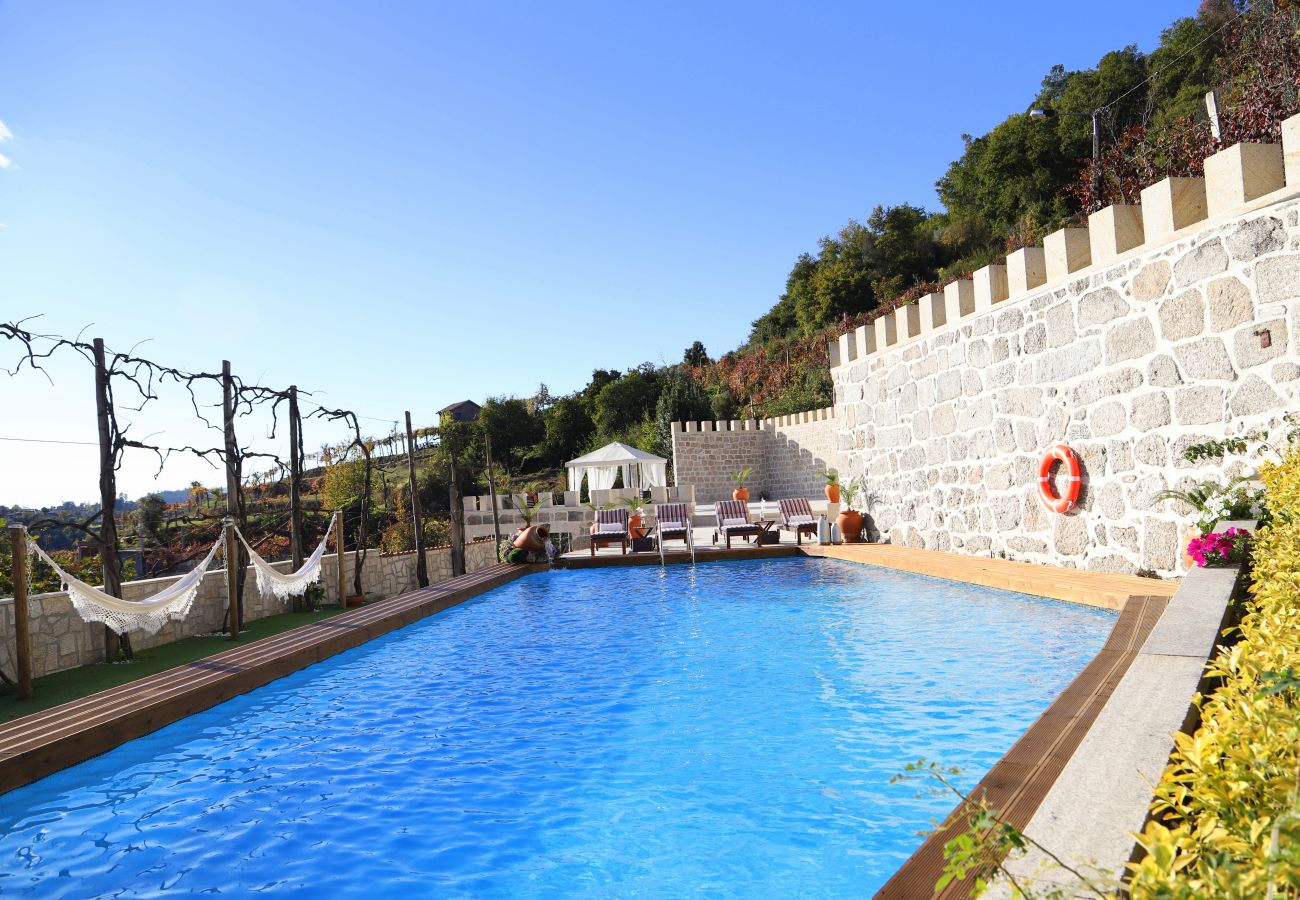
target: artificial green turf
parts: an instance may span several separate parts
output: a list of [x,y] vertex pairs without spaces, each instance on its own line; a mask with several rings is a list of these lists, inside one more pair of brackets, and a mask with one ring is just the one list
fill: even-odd
[[193,637],[136,652],[134,661],[124,663],[87,665],[33,679],[33,699],[19,702],[11,685],[0,686],[0,722],[5,722],[228,650],[338,614],[343,610],[336,608],[327,608],[311,612],[289,613],[270,617],[247,623],[237,645],[221,637]]

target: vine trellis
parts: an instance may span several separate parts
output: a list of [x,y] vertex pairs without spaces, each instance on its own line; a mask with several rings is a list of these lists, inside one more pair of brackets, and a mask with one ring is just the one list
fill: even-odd
[[[17,362],[1,371],[14,378],[28,368],[54,382],[44,365],[60,354],[76,354],[92,366],[95,375],[100,455],[100,509],[73,527],[96,539],[100,552],[105,593],[121,597],[121,566],[115,517],[116,477],[128,449],[155,453],[160,474],[173,454],[190,454],[226,471],[226,518],[229,527],[247,531],[244,461],[264,458],[290,485],[290,546],[294,570],[303,564],[302,514],[300,492],[305,455],[302,424],[306,418],[347,424],[353,439],[335,449],[344,455],[357,448],[364,459],[364,484],[359,506],[358,558],[353,578],[355,592],[361,593],[361,573],[364,562],[374,442],[363,439],[357,412],[312,404],[305,416],[298,401],[313,394],[293,386],[283,389],[248,382],[233,374],[227,361],[220,372],[188,371],[138,355],[136,345],[124,352],[109,350],[101,339],[84,340],[81,333],[71,338],[31,330],[35,317],[0,323],[0,336],[17,344]],[[132,436],[131,425],[119,418],[119,410],[139,412],[158,399],[170,383],[185,389],[195,416],[209,429],[222,432],[223,441],[214,447],[168,446]],[[238,440],[234,421],[259,409],[269,412],[271,420],[267,440],[275,440],[281,424],[282,406],[287,407],[290,446],[287,460],[277,453],[255,450]],[[235,640],[243,623],[243,592],[247,568],[237,540],[226,541],[226,567],[230,577],[226,627]],[[205,385],[222,389],[222,420],[219,426],[205,414],[197,389]],[[105,628],[105,659],[132,655],[129,639]],[[54,521],[33,523],[33,530]]]

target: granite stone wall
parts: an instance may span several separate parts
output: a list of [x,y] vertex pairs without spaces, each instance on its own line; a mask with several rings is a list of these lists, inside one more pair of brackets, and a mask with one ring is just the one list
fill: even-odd
[[825,409],[793,416],[731,422],[674,423],[672,433],[675,485],[694,485],[696,502],[707,503],[730,498],[734,485],[730,473],[747,468],[753,469],[747,484],[753,501],[765,497],[771,500],[795,497],[821,497],[825,482],[823,474],[829,468],[839,468],[833,410]]
[[[1289,199],[1076,279],[1026,292],[1023,296],[835,370],[839,449],[850,472],[865,472],[884,499],[875,519],[895,542],[943,550],[1006,554],[1014,558],[1125,573],[1145,569],[1169,576],[1180,571],[1180,533],[1189,516],[1155,494],[1244,471],[1244,461],[1188,463],[1182,451],[1204,438],[1260,432],[1281,438],[1285,412],[1300,409],[1300,371],[1293,337],[1300,322],[1300,199]],[[1082,459],[1086,484],[1078,510],[1064,516],[1048,512],[1037,498],[1036,471],[1044,450],[1060,440],[1070,445]]]
[[[77,614],[65,592],[37,595],[29,600],[34,677],[102,661],[104,652],[102,624],[84,622]],[[224,568],[207,572],[189,615],[184,621],[166,623],[154,636],[139,632],[130,633],[134,649],[146,649],[194,635],[215,632],[223,626],[227,604]],[[414,552],[386,555],[370,550],[363,571],[363,588],[369,597],[390,597],[416,588]],[[290,605],[259,593],[253,568],[248,568],[244,596],[245,621],[252,621],[289,611]],[[0,668],[11,678],[16,674],[13,599],[0,599]],[[426,550],[426,562],[431,584],[451,578],[450,551],[445,547]],[[466,544],[466,571],[474,571],[496,563],[495,553],[490,541]],[[123,585],[124,598],[137,600],[149,597],[176,579],[166,578],[128,582]],[[326,589],[326,605],[338,603],[336,556],[324,556],[321,583]],[[355,553],[345,554],[345,583],[350,594]],[[280,571],[289,571],[289,562],[275,564]]]

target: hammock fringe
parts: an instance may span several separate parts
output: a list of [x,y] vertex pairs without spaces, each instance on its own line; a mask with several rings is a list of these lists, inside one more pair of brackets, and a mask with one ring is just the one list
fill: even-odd
[[145,600],[131,601],[117,598],[76,578],[64,570],[33,540],[28,541],[29,552],[34,552],[57,573],[76,612],[85,622],[101,622],[119,634],[141,629],[152,636],[167,622],[183,620],[189,613],[206,573],[219,549],[224,545],[224,535],[219,538],[201,563],[177,581]]
[[263,596],[274,596],[281,601],[300,595],[306,591],[310,585],[320,580],[323,558],[334,524],[332,520],[317,548],[298,571],[286,574],[277,570],[253,549],[243,534],[236,527],[235,532],[248,553],[256,573],[258,589]]

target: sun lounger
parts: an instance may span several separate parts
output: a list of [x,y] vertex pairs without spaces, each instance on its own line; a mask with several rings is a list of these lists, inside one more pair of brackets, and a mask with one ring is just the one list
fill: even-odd
[[731,536],[743,536],[747,538],[763,533],[765,529],[760,525],[749,522],[747,503],[741,501],[725,500],[716,502],[715,506],[718,523],[713,539],[716,544],[719,535],[724,537],[727,549],[731,548]]
[[778,502],[782,519],[781,530],[795,531],[796,537],[796,543],[800,544],[803,533],[817,534],[817,523],[813,516],[809,501],[805,498],[783,499]]
[[605,546],[615,542],[620,543],[624,556],[628,551],[628,521],[629,511],[625,507],[620,509],[598,510],[596,514],[596,518],[591,528],[591,556],[595,555],[598,545]]
[[690,518],[684,503],[667,503],[655,505],[656,530],[660,543],[666,540],[683,540],[689,545],[691,541],[691,525]]

